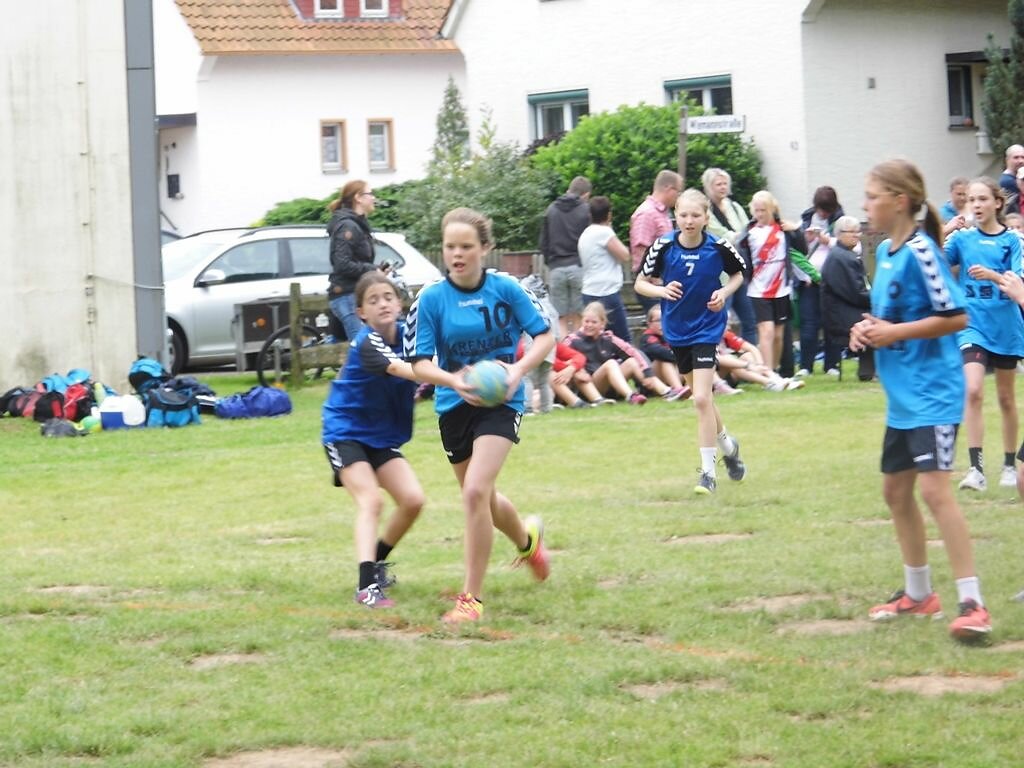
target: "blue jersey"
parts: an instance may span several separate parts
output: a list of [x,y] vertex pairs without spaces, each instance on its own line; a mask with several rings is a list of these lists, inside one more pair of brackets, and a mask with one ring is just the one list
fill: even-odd
[[968,274],[969,268],[976,265],[988,268],[999,274],[1009,270],[1021,274],[1021,244],[1019,234],[1004,228],[1001,233],[994,235],[985,234],[975,227],[955,231],[946,242],[945,250],[950,266],[959,267],[958,281],[965,294],[969,319],[967,328],[958,334],[959,346],[976,345],[994,354],[1024,358],[1024,319],[1017,304],[1007,296],[990,280],[976,280]]
[[686,248],[679,243],[680,232],[674,231],[658,239],[647,252],[641,270],[644,277],[661,278],[663,285],[677,280],[682,286],[682,297],[677,301],[661,300],[662,324],[665,339],[671,347],[680,347],[701,344],[717,345],[721,341],[729,314],[725,311],[714,312],[706,307],[712,293],[722,287],[721,276],[723,272],[731,275],[745,270],[745,260],[726,239],[714,237],[706,233],[700,245],[695,248]]
[[[934,339],[910,339],[876,350],[875,355],[877,370],[888,398],[887,425],[900,430],[960,423],[964,406],[964,380],[961,357],[954,333]],[[876,273],[871,291],[872,315],[893,323],[911,322],[935,315],[949,316],[965,313],[965,297],[953,278],[946,260],[935,242],[921,232],[915,232],[908,242],[890,254],[891,240],[882,241],[876,252]]]
[[412,434],[414,399],[417,382],[386,374],[390,363],[401,359],[403,324],[399,321],[397,338],[394,345],[389,346],[379,333],[367,326],[361,329],[352,342],[343,368],[332,382],[322,410],[323,427],[322,440],[324,444],[345,440],[354,440],[376,449],[397,448],[410,440]]
[[[411,361],[436,357],[438,366],[447,371],[454,373],[481,360],[490,359],[513,364],[519,338],[523,332],[534,337],[549,330],[550,324],[543,310],[533,295],[508,274],[487,270],[476,288],[462,289],[447,278],[424,287],[408,314],[405,338],[405,357]],[[456,391],[448,387],[438,386],[435,391],[435,409],[438,414],[443,414],[464,402]],[[520,382],[517,392],[506,404],[521,413],[524,407],[524,384]]]

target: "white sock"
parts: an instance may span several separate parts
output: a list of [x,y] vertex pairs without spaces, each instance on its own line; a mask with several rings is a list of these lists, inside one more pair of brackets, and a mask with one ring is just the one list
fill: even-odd
[[927,597],[933,591],[931,582],[930,565],[926,565],[918,567],[911,566],[904,564],[905,582],[905,592],[907,596],[916,601],[920,601]]
[[714,447],[700,447],[702,473],[703,472],[708,474],[712,477],[716,477],[715,466],[717,455],[717,449]]
[[717,436],[717,441],[718,447],[722,450],[723,455],[731,457],[737,452],[737,445],[733,439],[724,428]]
[[955,582],[958,595],[958,602],[962,603],[967,599],[973,599],[980,606],[984,605],[980,592],[980,583],[978,577],[975,576],[958,579]]

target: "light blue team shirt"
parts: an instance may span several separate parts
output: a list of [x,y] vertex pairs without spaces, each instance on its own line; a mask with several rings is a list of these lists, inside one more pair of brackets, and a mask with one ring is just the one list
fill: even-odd
[[959,267],[958,281],[965,295],[969,320],[967,328],[959,333],[957,339],[960,346],[976,345],[994,354],[1024,358],[1024,318],[1017,304],[1003,293],[996,284],[988,280],[976,280],[967,273],[971,266],[980,265],[1001,274],[1008,270],[1020,274],[1022,270],[1020,237],[1017,233],[1004,228],[999,234],[991,235],[981,232],[976,226],[956,231],[950,236],[945,245],[945,252],[951,267]]
[[[412,362],[437,356],[437,364],[446,371],[454,373],[481,360],[498,360],[510,364],[514,362],[517,345],[523,331],[533,337],[550,330],[550,325],[546,315],[535,297],[514,278],[504,273],[488,270],[475,288],[466,290],[456,285],[447,277],[422,289],[406,320],[404,356]],[[453,388],[438,386],[435,391],[435,410],[440,416],[465,402]],[[524,385],[521,381],[514,397],[505,404],[521,413],[524,409]]]
[[[887,425],[892,428],[907,429],[960,423],[964,406],[964,380],[961,356],[954,333],[933,339],[909,339],[875,351],[877,371],[887,395]],[[907,242],[890,254],[891,240],[882,241],[876,252],[876,269],[871,294],[873,316],[895,323],[911,322],[935,315],[949,316],[965,313],[965,297],[953,277],[946,259],[934,241],[922,232],[915,232]]]

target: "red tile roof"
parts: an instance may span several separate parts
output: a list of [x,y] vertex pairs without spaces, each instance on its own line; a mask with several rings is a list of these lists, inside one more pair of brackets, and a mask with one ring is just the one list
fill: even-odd
[[260,54],[335,54],[445,52],[458,51],[453,41],[440,38],[439,33],[452,0],[402,0],[403,13],[402,17],[387,19],[322,19],[302,18],[293,2],[284,0],[176,0],[181,13],[195,36],[203,55]]

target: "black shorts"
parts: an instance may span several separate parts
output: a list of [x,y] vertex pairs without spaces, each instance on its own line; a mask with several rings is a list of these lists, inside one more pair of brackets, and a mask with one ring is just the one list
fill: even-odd
[[1013,356],[1002,355],[989,352],[987,349],[977,345],[970,344],[960,348],[963,364],[972,363],[979,363],[987,368],[991,367],[995,369],[1007,370],[1016,368],[1018,358]]
[[451,464],[459,464],[469,459],[473,451],[473,444],[476,438],[486,435],[494,435],[508,439],[514,444],[519,442],[519,431],[522,415],[509,406],[502,406],[489,408],[477,407],[464,403],[441,415],[439,419],[439,427],[443,447]]
[[676,364],[681,374],[691,373],[695,369],[714,369],[717,365],[717,344],[697,344],[683,347],[672,347],[672,351],[675,357]]
[[357,441],[345,440],[323,445],[333,471],[335,487],[342,487],[341,470],[361,461],[368,462],[375,472],[383,465],[394,458],[404,458],[399,448],[374,448]]
[[914,469],[920,472],[941,471],[949,471],[953,469],[956,437],[959,425],[954,424],[906,429],[887,428],[885,433],[881,463],[881,472],[888,474]]
[[770,322],[777,324],[781,324],[789,321],[791,314],[791,304],[789,295],[770,299],[750,297],[750,301],[757,323]]

